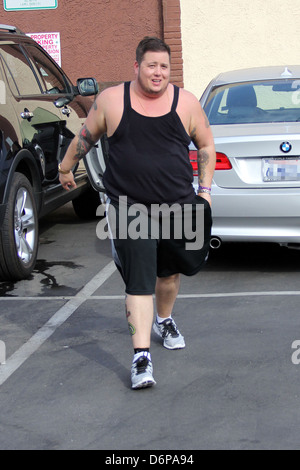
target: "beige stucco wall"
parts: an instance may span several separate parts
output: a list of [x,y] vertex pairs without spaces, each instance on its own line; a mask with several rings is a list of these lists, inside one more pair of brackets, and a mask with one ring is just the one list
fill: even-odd
[[184,84],[185,88],[191,91],[200,97],[206,85],[214,76],[223,71],[263,65],[275,65],[300,64],[300,0],[181,0],[181,14]]

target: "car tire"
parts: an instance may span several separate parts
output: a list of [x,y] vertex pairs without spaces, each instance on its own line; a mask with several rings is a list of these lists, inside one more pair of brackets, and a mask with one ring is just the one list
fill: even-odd
[[28,278],[35,267],[38,249],[38,219],[35,199],[32,187],[28,179],[22,173],[15,173],[12,179],[9,192],[8,202],[1,231],[0,250],[0,279],[3,281],[17,281]]
[[99,192],[95,191],[91,186],[90,188],[78,197],[72,200],[73,207],[76,214],[80,219],[85,220],[96,220],[96,215],[97,209],[101,203],[100,199]]

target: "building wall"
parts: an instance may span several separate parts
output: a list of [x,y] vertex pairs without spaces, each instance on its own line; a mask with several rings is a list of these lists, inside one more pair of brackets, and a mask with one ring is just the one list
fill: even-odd
[[206,85],[216,75],[222,71],[245,68],[254,66],[300,64],[300,50],[298,46],[300,31],[300,2],[293,0],[226,0],[181,0],[181,29],[183,53],[183,74],[185,87],[200,97]]
[[0,22],[6,24],[14,24],[25,32],[61,32],[62,65],[74,83],[78,77],[93,76],[104,86],[133,78],[133,64],[135,57],[135,49],[139,40],[146,35],[155,35],[166,40],[172,48],[172,82],[188,89],[200,97],[207,83],[221,71],[252,66],[300,63],[300,59],[297,45],[300,31],[300,2],[293,0],[194,0],[88,0],[58,0],[58,8],[54,10],[45,10],[10,12],[4,11],[3,0],[0,0]]
[[0,0],[0,23],[17,26],[26,33],[45,32],[61,32],[62,66],[74,83],[78,77],[93,76],[103,85],[133,79],[133,65],[135,58],[135,50],[138,43],[145,35],[163,36],[162,0],[58,0],[58,8],[53,10],[22,11],[10,12],[4,11],[2,0]]

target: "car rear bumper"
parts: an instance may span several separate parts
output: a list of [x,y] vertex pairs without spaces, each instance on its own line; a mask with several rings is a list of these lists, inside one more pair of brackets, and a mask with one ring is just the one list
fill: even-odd
[[212,236],[220,238],[223,241],[267,242],[284,243],[300,243],[300,189],[283,189],[279,190],[271,189],[257,189],[253,190],[229,189],[224,189],[214,185],[212,189],[212,205],[213,221]]

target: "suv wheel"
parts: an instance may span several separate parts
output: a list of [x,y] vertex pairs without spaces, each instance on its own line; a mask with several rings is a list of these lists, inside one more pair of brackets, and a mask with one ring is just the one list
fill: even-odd
[[26,177],[20,173],[15,173],[12,180],[6,211],[1,231],[0,254],[0,276],[1,280],[5,280],[16,281],[27,278],[32,272],[35,266],[38,248],[38,220],[36,206],[32,186]]

